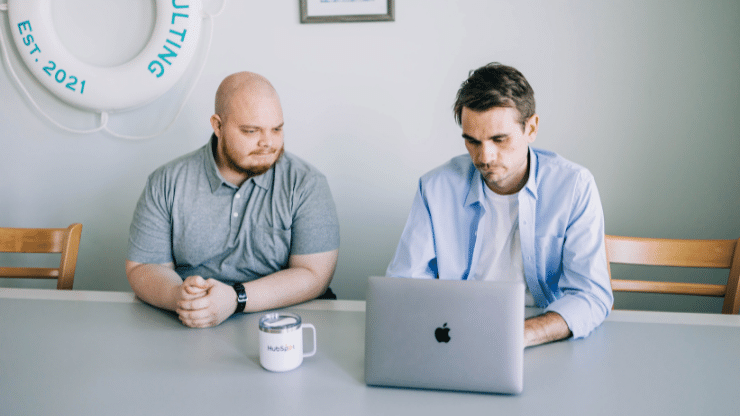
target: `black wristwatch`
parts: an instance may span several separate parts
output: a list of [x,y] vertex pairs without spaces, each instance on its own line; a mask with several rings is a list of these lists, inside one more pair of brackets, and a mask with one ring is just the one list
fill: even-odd
[[242,283],[237,283],[232,286],[236,292],[237,298],[237,305],[236,309],[234,313],[240,313],[244,311],[246,304],[248,298],[244,287]]

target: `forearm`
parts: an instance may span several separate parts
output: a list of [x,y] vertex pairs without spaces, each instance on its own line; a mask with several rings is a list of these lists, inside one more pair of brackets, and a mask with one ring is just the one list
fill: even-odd
[[127,260],[126,265],[126,272],[128,280],[136,296],[147,303],[160,308],[173,311],[177,309],[177,293],[182,283],[181,277],[176,273],[171,265],[161,264],[144,264],[132,262]]
[[248,299],[244,312],[254,312],[284,307],[304,302],[315,298],[323,293],[329,285],[329,281],[319,281],[308,269],[298,268],[289,268],[244,284]]
[[565,320],[558,313],[552,312],[547,313],[525,320],[524,339],[525,337],[525,347],[534,346],[567,338],[573,336]]
[[299,256],[292,256],[288,268],[244,284],[248,299],[244,312],[253,312],[284,307],[308,301],[314,299],[325,292],[331,282],[336,264],[338,251],[334,250],[330,252]]

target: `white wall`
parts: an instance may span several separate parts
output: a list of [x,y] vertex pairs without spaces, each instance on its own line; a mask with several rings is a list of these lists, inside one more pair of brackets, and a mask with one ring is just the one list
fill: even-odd
[[[205,143],[209,136],[214,92],[224,75],[246,69],[268,76],[281,94],[286,121],[286,148],[314,164],[327,175],[339,211],[342,237],[339,263],[332,286],[342,299],[362,299],[367,275],[383,274],[403,228],[418,176],[465,150],[451,113],[455,92],[470,70],[495,60],[520,68],[535,89],[541,127],[536,146],[548,148],[592,169],[604,202],[607,233],[680,238],[736,238],[740,236],[740,122],[737,116],[740,96],[740,5],[739,1],[595,1],[396,0],[396,22],[300,25],[297,0],[227,1],[224,13],[216,17],[212,44],[201,79],[173,127],[154,139],[132,142],[101,133],[85,135],[65,133],[40,117],[12,80],[5,65],[0,76],[0,226],[64,226],[75,221],[85,224],[74,288],[89,290],[129,290],[123,269],[130,217],[147,175],[158,166]],[[55,0],[58,31],[66,42],[75,44],[80,57],[118,62],[134,56],[145,41],[153,18],[147,6],[126,10],[127,0],[108,0],[106,7],[85,9],[93,0]],[[112,117],[111,128],[126,134],[151,134],[167,126],[203,57],[203,51],[177,88],[145,107]],[[97,122],[95,116],[67,107],[36,84],[11,45],[10,61],[43,109],[65,125],[90,129]],[[218,9],[220,1],[205,2],[209,10]],[[91,32],[87,45],[79,30]],[[9,36],[7,17],[3,15],[4,33]],[[7,286],[40,284],[0,282]],[[132,24],[93,24],[121,21]]]

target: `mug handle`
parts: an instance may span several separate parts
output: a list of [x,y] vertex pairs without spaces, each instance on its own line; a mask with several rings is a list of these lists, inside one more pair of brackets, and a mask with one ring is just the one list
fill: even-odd
[[311,328],[311,329],[313,333],[313,349],[311,352],[307,353],[304,352],[303,357],[310,357],[314,355],[316,353],[317,349],[317,343],[316,330],[314,326],[312,324],[308,323],[303,323],[302,326],[305,330],[306,327]]

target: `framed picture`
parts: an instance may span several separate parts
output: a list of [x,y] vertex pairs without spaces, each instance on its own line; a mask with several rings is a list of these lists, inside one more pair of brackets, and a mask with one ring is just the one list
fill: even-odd
[[394,21],[394,0],[300,0],[300,15],[301,23],[355,22],[378,21]]

